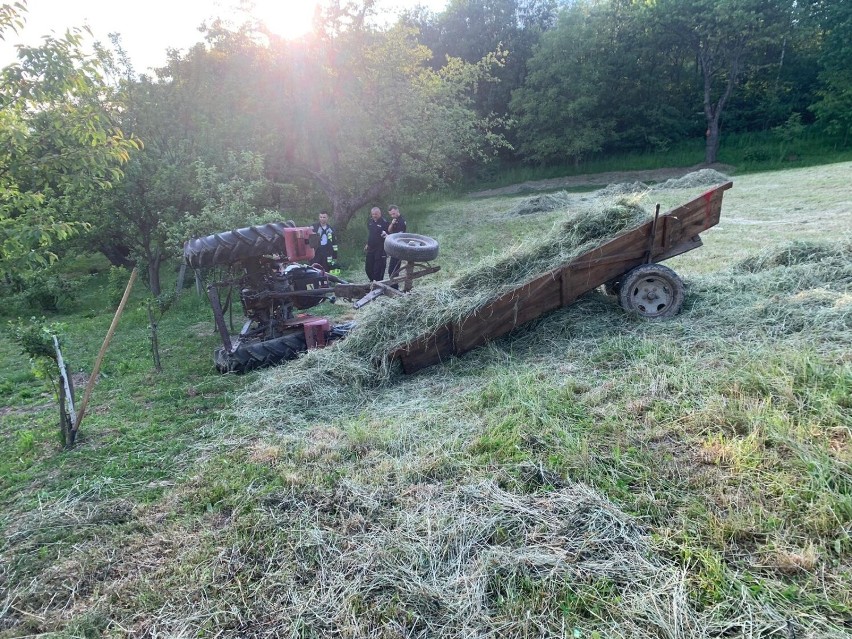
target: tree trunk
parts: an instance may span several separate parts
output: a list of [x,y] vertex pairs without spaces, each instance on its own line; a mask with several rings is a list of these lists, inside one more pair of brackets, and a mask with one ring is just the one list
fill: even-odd
[[159,251],[157,249],[150,257],[148,261],[148,279],[151,292],[154,297],[158,297],[161,293],[161,288],[160,269],[162,261],[162,257]]
[[708,164],[712,164],[716,162],[720,141],[720,127],[717,119],[712,119],[708,124],[708,128],[706,134],[705,163]]
[[737,81],[739,66],[738,60],[734,59],[730,63],[726,85],[723,93],[714,104],[712,98],[712,79],[714,71],[713,57],[703,51],[699,57],[704,83],[704,110],[707,123],[705,155],[705,164],[711,164],[716,162],[720,143],[720,125],[721,115]]
[[332,210],[333,222],[333,226],[338,233],[344,232],[348,226],[349,223],[355,215],[357,210],[348,205],[348,202],[334,202]]
[[129,270],[133,268],[136,264],[129,258],[130,252],[128,247],[121,245],[101,245],[98,249],[109,261],[113,266],[126,268]]

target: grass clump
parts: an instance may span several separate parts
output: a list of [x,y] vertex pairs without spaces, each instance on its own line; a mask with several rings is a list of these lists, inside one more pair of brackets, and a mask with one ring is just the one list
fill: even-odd
[[787,267],[805,264],[817,264],[827,260],[839,265],[840,267],[852,261],[852,244],[829,244],[825,242],[811,241],[793,241],[779,247],[774,246],[739,262],[737,269],[745,272],[756,273],[779,267]]

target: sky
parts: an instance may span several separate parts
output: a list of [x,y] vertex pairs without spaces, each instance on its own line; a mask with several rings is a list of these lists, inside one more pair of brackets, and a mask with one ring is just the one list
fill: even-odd
[[[165,62],[167,48],[185,49],[202,39],[197,27],[217,16],[239,23],[246,14],[238,12],[238,0],[27,0],[26,27],[17,35],[11,32],[4,34],[6,40],[0,40],[0,67],[15,61],[14,43],[37,44],[42,36],[51,33],[61,35],[70,27],[89,26],[94,39],[109,44],[108,33],[120,32],[123,47],[128,53],[136,71],[142,73]],[[306,32],[310,27],[316,0],[253,0],[256,15],[264,21],[270,30],[284,37],[295,37]],[[449,0],[379,0],[379,10],[390,17],[402,9],[423,5],[435,11],[443,9]]]

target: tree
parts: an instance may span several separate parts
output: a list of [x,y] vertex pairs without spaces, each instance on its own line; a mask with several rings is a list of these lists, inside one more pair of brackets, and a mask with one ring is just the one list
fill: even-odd
[[358,209],[376,201],[396,188],[425,189],[449,183],[457,176],[460,163],[466,158],[487,159],[490,152],[506,143],[494,130],[496,120],[476,116],[469,95],[470,89],[488,78],[488,71],[497,60],[493,54],[474,66],[453,58],[437,72],[427,65],[432,53],[416,41],[416,30],[399,24],[385,31],[370,28],[361,21],[350,19],[343,27],[338,16],[311,39],[302,42],[278,44],[276,66],[290,71],[279,76],[287,85],[276,122],[288,165],[293,175],[305,177],[331,201],[336,226],[343,231]]
[[[117,62],[112,70],[121,78],[122,126],[144,141],[146,146],[131,158],[120,184],[88,202],[86,220],[91,225],[87,241],[120,265],[136,264],[142,268],[153,296],[161,296],[161,268],[166,260],[179,255],[184,241],[192,234],[206,234],[220,231],[227,226],[211,226],[217,223],[241,226],[251,224],[258,210],[245,202],[248,191],[255,195],[263,184],[262,159],[251,153],[240,155],[230,149],[258,145],[256,131],[264,126],[252,105],[264,102],[252,83],[261,83],[253,60],[263,52],[255,43],[231,46],[243,37],[238,32],[225,42],[215,30],[209,48],[199,43],[184,56],[172,51],[166,66],[158,70],[156,80],[147,77],[135,78],[125,59],[119,43],[115,42]],[[250,173],[250,185],[233,188],[232,174],[240,179]],[[231,211],[227,219],[221,211]],[[209,203],[215,193],[215,206]]]
[[505,52],[505,62],[493,70],[494,81],[478,83],[475,93],[475,104],[479,115],[507,115],[512,92],[522,85],[527,72],[527,63],[542,34],[556,23],[557,0],[451,0],[443,11],[437,14],[413,11],[403,18],[405,22],[417,27],[420,32],[420,41],[434,52],[433,65],[438,70],[448,57],[457,57],[469,63],[475,63],[495,51]]
[[[109,89],[103,80],[101,60],[84,54],[81,47],[85,31],[71,30],[61,37],[45,37],[39,47],[18,46],[18,61],[0,71],[0,273],[18,272],[43,266],[56,258],[51,249],[57,241],[65,239],[80,231],[84,226],[75,216],[75,201],[78,196],[109,187],[122,177],[121,167],[138,144],[136,140],[126,137],[115,124]],[[22,25],[26,5],[22,2],[0,7],[0,37]]]
[[542,163],[548,163],[572,160],[576,163],[586,154],[600,150],[604,144],[614,136],[615,123],[609,112],[600,88],[611,76],[612,67],[607,64],[600,29],[603,25],[587,7],[579,3],[561,14],[556,28],[544,34],[535,55],[528,61],[528,73],[524,85],[514,92],[511,104],[512,113],[517,122],[520,149],[527,158]]
[[663,37],[672,39],[674,43],[695,57],[701,80],[702,108],[706,124],[705,163],[716,162],[720,141],[720,125],[723,112],[745,72],[751,67],[776,59],[775,55],[768,55],[768,51],[778,46],[784,37],[779,37],[790,22],[790,12],[796,3],[779,0],[658,0],[648,5],[649,15]]
[[823,47],[820,59],[821,69],[819,76],[821,87],[818,93],[819,98],[812,107],[819,121],[828,133],[837,137],[838,142],[844,146],[848,144],[852,133],[852,5],[848,2],[833,2],[829,0],[817,0],[811,6],[812,18],[817,24],[823,35]]

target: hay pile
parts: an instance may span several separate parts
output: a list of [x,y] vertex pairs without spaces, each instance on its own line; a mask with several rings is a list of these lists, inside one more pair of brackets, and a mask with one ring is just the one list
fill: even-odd
[[429,334],[446,324],[465,317],[509,290],[570,260],[580,254],[645,221],[647,213],[636,204],[622,200],[572,215],[545,234],[546,240],[528,241],[480,263],[462,274],[450,285],[421,286],[404,297],[381,300],[366,307],[359,316],[357,327],[346,339],[329,348],[310,352],[294,362],[266,373],[258,385],[243,396],[243,402],[262,421],[274,420],[276,415],[291,415],[294,408],[311,417],[321,414],[322,406],[358,403],[366,391],[390,380],[393,365],[388,356],[395,348],[425,334]]
[[709,187],[727,182],[731,179],[721,172],[711,169],[702,169],[690,173],[680,178],[670,179],[662,183],[653,186],[652,190],[659,191],[673,189],[682,189],[702,187]]
[[603,197],[611,197],[635,195],[647,192],[651,188],[647,184],[638,181],[631,183],[625,183],[611,184],[594,192],[591,196],[596,198]]
[[252,604],[234,620],[217,600],[204,597],[190,613],[185,604],[198,594],[178,591],[160,611],[159,629],[173,636],[195,635],[215,610],[219,628],[237,625],[243,636],[370,637],[427,637],[437,639],[464,637],[566,637],[572,630],[565,628],[565,611],[585,616],[584,630],[607,638],[711,637],[736,631],[739,636],[768,636],[786,620],[743,597],[737,617],[728,616],[723,627],[713,619],[714,608],[699,613],[687,602],[685,573],[653,551],[647,536],[633,520],[585,486],[577,485],[538,495],[512,495],[489,480],[450,488],[422,483],[400,493],[343,480],[334,490],[317,489],[310,494],[293,492],[270,495],[264,510],[265,527],[283,531],[272,548],[253,547],[246,539],[225,546],[215,562],[205,566],[206,581],[227,585],[236,577],[252,587]]
[[566,210],[579,200],[584,202],[600,200],[609,200],[616,197],[637,196],[652,192],[714,186],[729,181],[729,177],[713,169],[703,169],[689,173],[682,177],[668,180],[660,184],[652,185],[637,181],[630,183],[614,183],[586,195],[571,194],[567,191],[561,191],[554,193],[537,195],[523,199],[509,212],[509,216],[521,216],[548,212],[556,210]]
[[567,210],[572,200],[572,196],[566,191],[560,191],[555,193],[537,195],[524,199],[510,211],[509,215],[526,215],[557,210]]
[[795,241],[779,247],[774,247],[734,265],[728,277],[699,278],[694,291],[702,301],[698,311],[717,314],[732,326],[754,331],[759,335],[773,337],[802,334],[807,337],[826,336],[837,342],[852,343],[852,241],[844,240],[832,243]]

